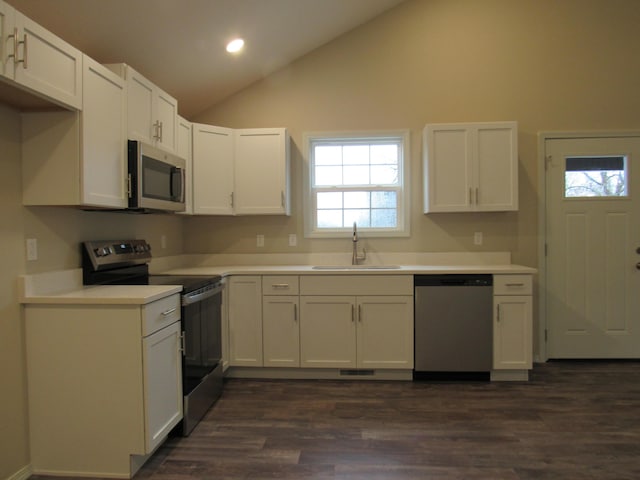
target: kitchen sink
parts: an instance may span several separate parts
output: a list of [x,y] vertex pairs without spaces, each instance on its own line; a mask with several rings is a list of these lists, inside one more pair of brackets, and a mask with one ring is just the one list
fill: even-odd
[[312,267],[312,269],[319,270],[388,270],[398,269],[402,268],[398,265],[318,265]]

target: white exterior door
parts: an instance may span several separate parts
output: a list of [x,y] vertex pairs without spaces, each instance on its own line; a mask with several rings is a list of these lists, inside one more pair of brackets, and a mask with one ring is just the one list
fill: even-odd
[[628,137],[548,139],[544,142],[547,166],[546,181],[546,216],[547,240],[546,278],[547,357],[552,358],[640,358],[640,159],[640,137]]

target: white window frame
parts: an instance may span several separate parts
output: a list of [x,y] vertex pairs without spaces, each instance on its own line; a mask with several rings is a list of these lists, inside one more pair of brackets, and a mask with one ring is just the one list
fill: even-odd
[[[317,140],[347,140],[378,141],[388,139],[400,140],[401,151],[399,156],[400,184],[396,189],[398,197],[397,227],[393,229],[380,229],[358,226],[358,232],[369,237],[410,237],[410,194],[409,190],[410,180],[410,130],[396,130],[392,131],[366,132],[315,132],[303,134],[304,145],[303,158],[304,170],[303,174],[304,216],[305,238],[343,238],[346,233],[351,233],[352,227],[337,228],[331,229],[326,228],[318,229],[316,223],[315,189],[313,187],[313,170],[312,143]],[[367,186],[362,187],[366,190]],[[340,191],[337,187],[336,191]]]

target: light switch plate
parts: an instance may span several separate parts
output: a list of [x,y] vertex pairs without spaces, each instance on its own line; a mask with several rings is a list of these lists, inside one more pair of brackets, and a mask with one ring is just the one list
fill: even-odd
[[264,247],[264,235],[260,234],[259,233],[256,237],[256,246],[259,247]]
[[34,261],[38,259],[37,239],[33,238],[29,238],[27,239],[26,240],[26,250],[27,260],[30,261]]
[[483,236],[482,232],[475,232],[474,235],[474,245],[482,245],[483,241]]
[[297,235],[295,234],[289,234],[289,238],[288,243],[290,247],[294,247],[297,246]]

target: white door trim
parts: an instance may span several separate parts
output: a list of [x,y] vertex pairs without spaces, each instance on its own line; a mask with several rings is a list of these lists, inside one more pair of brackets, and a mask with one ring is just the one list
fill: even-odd
[[547,242],[547,233],[546,229],[547,221],[546,214],[547,182],[545,165],[546,165],[545,145],[547,140],[558,139],[596,138],[603,137],[611,138],[616,137],[622,138],[627,137],[640,137],[640,130],[617,130],[615,131],[544,131],[538,132],[538,178],[539,182],[538,201],[538,281],[539,285],[538,292],[538,349],[534,362],[544,362],[548,360],[545,335],[547,329],[546,306],[546,291],[547,283],[546,279],[547,271],[545,251],[545,246]]

